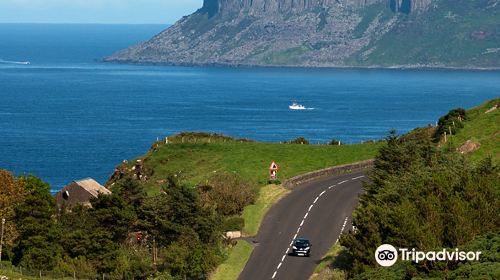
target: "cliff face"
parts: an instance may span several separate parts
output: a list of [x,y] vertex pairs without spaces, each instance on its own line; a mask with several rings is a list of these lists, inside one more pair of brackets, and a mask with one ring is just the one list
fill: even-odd
[[231,14],[238,14],[244,12],[254,15],[280,13],[301,13],[316,9],[326,9],[337,6],[357,8],[362,8],[377,3],[386,3],[395,12],[402,11],[407,13],[424,8],[430,4],[432,0],[238,0],[204,0],[202,11],[206,11],[212,16],[218,14],[226,15]]
[[393,12],[400,12],[408,14],[413,11],[417,11],[417,10],[426,8],[432,1],[433,0],[390,0],[388,4]]
[[[494,58],[500,54],[500,25],[498,21],[499,0],[287,0],[204,0],[204,4],[197,12],[184,18],[149,41],[119,52],[104,60],[115,62],[154,63],[181,65],[205,65],[210,64],[227,65],[328,67],[364,65],[368,66],[421,64],[439,66],[451,65],[454,59],[462,59],[464,64],[470,61],[479,65],[490,64],[500,64],[499,59],[492,63],[490,56]],[[472,40],[471,34],[484,34],[482,41]],[[472,53],[470,57],[463,53],[464,49]],[[455,46],[457,50],[444,50]],[[454,40],[456,45],[450,45]]]

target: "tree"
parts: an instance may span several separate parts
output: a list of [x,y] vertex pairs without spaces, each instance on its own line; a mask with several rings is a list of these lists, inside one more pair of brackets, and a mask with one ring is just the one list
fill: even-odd
[[13,175],[13,174],[5,170],[0,170],[0,220],[5,219],[6,221],[4,229],[4,244],[3,251],[4,261],[7,254],[5,254],[6,249],[10,250],[16,239],[18,235],[17,229],[15,221],[15,209],[19,204],[22,200],[24,195],[24,191],[22,185]]
[[123,242],[131,228],[132,228],[137,219],[136,213],[133,206],[128,204],[118,193],[113,193],[110,195],[99,195],[97,199],[91,200],[92,208],[91,212],[97,220],[98,226],[112,234],[114,242]]
[[167,272],[174,277],[193,279],[205,278],[209,271],[221,261],[220,240],[221,233],[219,227],[221,219],[213,210],[202,207],[196,190],[181,184],[175,177],[169,177],[161,193],[153,197],[146,198],[139,212],[139,226],[141,230],[146,232],[149,237],[148,241],[151,247],[154,239],[156,247],[160,254],[158,262],[160,272]]
[[40,269],[49,270],[55,267],[62,254],[62,249],[59,243],[61,233],[60,228],[55,220],[56,208],[54,199],[50,193],[49,185],[38,178],[33,176],[27,176],[19,179],[26,193],[24,200],[15,209],[17,227],[19,235],[14,251],[14,264],[33,269]]
[[113,186],[113,193],[119,196],[123,199],[126,204],[132,206],[136,211],[140,207],[147,196],[143,186],[139,184],[137,180],[133,180],[130,178],[128,178],[123,181]]
[[109,195],[99,195],[98,198],[91,200],[92,208],[89,209],[81,206],[74,208],[70,211],[63,214],[60,219],[65,228],[65,233],[63,238],[65,250],[69,257],[74,258],[83,257],[89,261],[99,273],[111,273],[115,271],[119,264],[117,260],[119,252],[120,245],[125,243],[126,238],[131,230],[137,222],[137,216],[133,206],[128,204],[118,193],[113,193]]

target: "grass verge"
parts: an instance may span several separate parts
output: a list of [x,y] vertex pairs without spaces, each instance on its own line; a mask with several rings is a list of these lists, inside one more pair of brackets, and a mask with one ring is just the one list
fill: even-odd
[[243,229],[243,234],[249,236],[256,235],[259,229],[261,223],[265,215],[270,208],[279,200],[291,191],[286,189],[280,185],[268,185],[261,188],[255,203],[251,205],[245,207],[242,215],[245,221],[245,225]]
[[56,279],[69,280],[74,278],[72,277],[59,277],[47,276],[42,274],[42,277],[38,276],[29,276],[22,274],[18,272],[15,272],[9,269],[0,269],[0,277],[4,276],[8,278],[9,279],[29,280],[33,280],[48,279],[48,280],[52,279]]
[[247,242],[243,240],[239,240],[235,246],[229,249],[228,259],[216,269],[214,273],[210,276],[210,280],[233,280],[238,278],[239,274],[243,271],[244,267],[248,260],[253,250],[253,246]]
[[314,273],[310,278],[310,280],[341,280],[347,279],[346,273],[340,268],[346,263],[344,251],[346,248],[337,243],[327,252],[315,269]]

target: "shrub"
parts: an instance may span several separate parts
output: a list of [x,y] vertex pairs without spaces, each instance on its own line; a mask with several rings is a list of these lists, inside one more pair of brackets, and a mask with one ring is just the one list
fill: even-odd
[[244,207],[254,202],[256,195],[256,187],[242,180],[241,178],[234,174],[226,173],[221,173],[215,175],[208,180],[207,184],[198,187],[198,192],[199,190],[202,205],[207,208],[213,208],[220,214],[224,216],[238,215],[242,212]]
[[434,138],[436,142],[440,140],[445,131],[448,135],[450,133],[455,134],[464,126],[463,122],[467,120],[466,112],[463,108],[458,108],[452,110],[446,115],[439,119],[437,128],[435,133]]
[[245,222],[243,218],[241,217],[235,216],[227,218],[224,222],[223,227],[224,232],[225,231],[241,231],[243,228],[245,224]]
[[345,143],[340,141],[341,140],[333,139],[329,142],[329,145],[337,145],[337,146],[341,145],[345,145]]
[[297,138],[293,140],[287,142],[285,143],[292,144],[298,144],[309,145],[310,143],[308,139],[307,141],[307,139],[303,137],[298,137],[300,138]]

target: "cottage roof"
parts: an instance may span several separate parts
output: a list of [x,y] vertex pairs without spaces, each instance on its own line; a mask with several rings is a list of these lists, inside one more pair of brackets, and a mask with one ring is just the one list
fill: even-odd
[[81,180],[73,182],[83,188],[93,196],[96,197],[100,194],[111,194],[111,191],[101,185],[93,179],[91,178],[88,178]]

